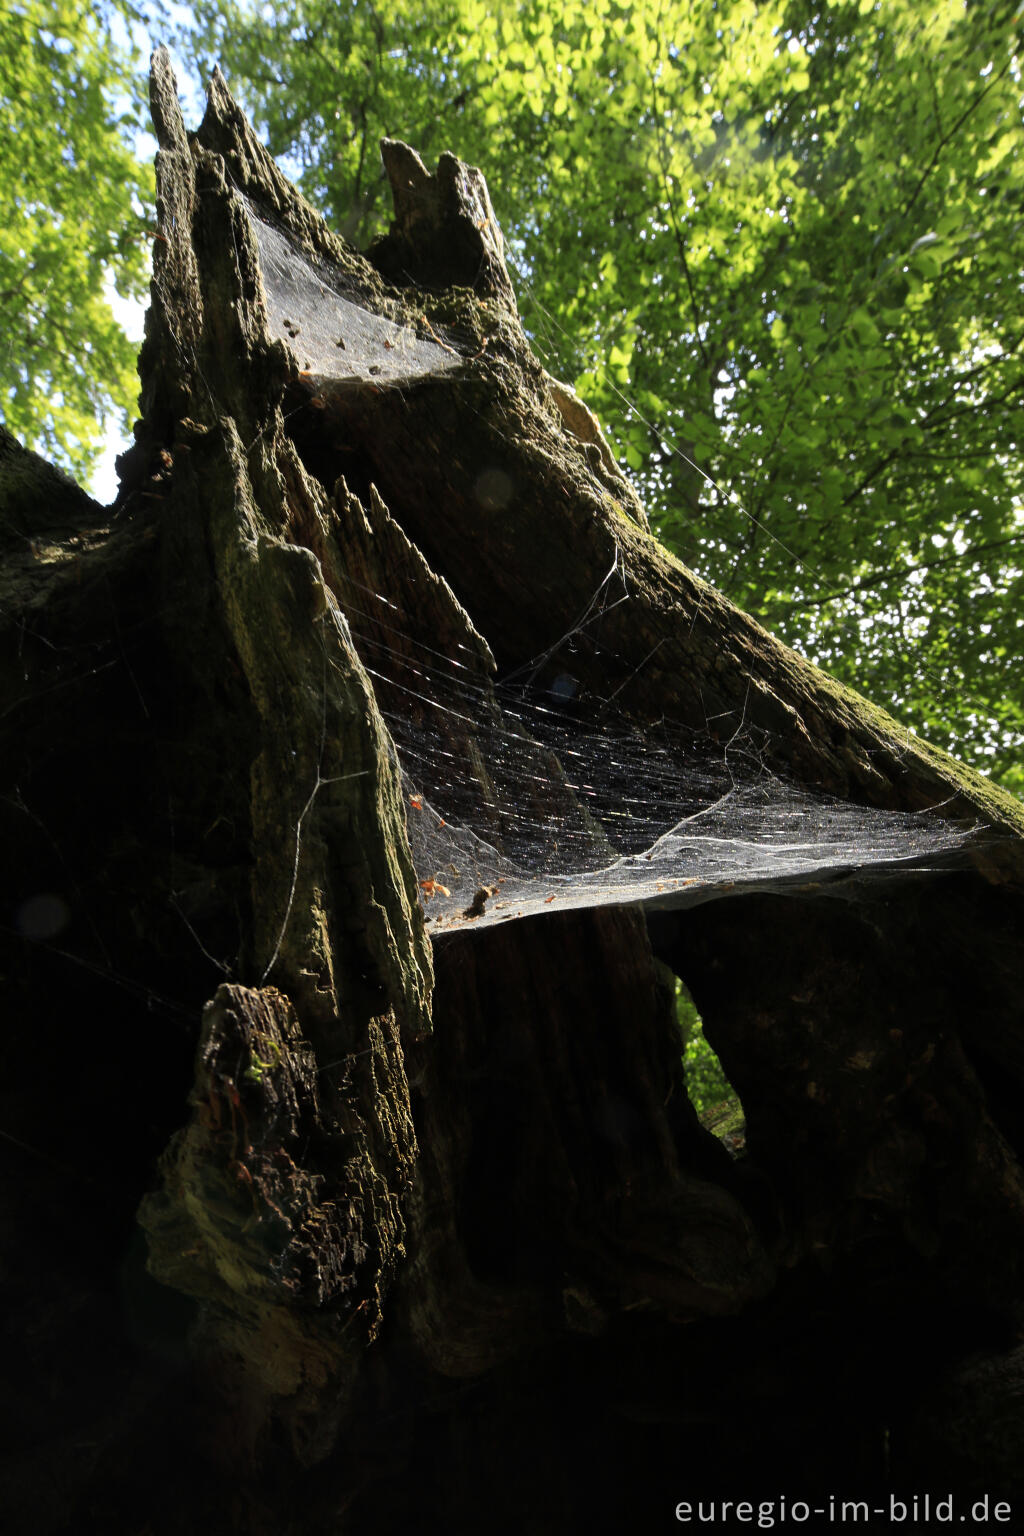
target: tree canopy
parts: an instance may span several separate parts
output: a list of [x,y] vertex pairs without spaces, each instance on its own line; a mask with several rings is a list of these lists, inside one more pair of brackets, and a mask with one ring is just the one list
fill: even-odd
[[111,26],[133,14],[127,5],[106,6],[102,16],[69,0],[15,0],[0,13],[0,136],[6,148],[0,164],[0,383],[0,408],[9,430],[78,473],[87,473],[97,453],[104,422],[115,409],[125,415],[136,397],[135,352],[111,309],[111,292],[140,296],[148,270],[147,210],[152,201],[152,169],[134,156],[130,141],[138,125],[131,99],[140,93],[134,60],[112,40]]
[[296,0],[288,5],[201,4],[182,46],[207,70],[218,60],[272,148],[343,235],[363,244],[386,225],[390,206],[376,144],[382,135],[403,137],[428,157],[450,147],[485,170],[509,245],[525,322],[552,372],[575,385],[601,417],[645,498],[655,531],[688,563],[798,648],[896,711],[916,729],[1021,788],[1024,705],[1018,680],[1024,647],[1021,474],[1024,391],[1019,253],[1024,192],[1021,77],[1013,5],[953,0],[860,0],[849,4],[580,0],[493,6],[482,0],[399,0],[384,11],[365,0]]

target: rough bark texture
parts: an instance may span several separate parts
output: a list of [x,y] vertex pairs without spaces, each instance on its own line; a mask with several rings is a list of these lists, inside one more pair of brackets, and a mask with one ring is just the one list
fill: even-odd
[[[7,1507],[21,1532],[566,1531],[667,1528],[678,1499],[943,1487],[1022,1496],[1020,1252],[1024,1231],[1021,808],[792,654],[659,548],[586,409],[539,368],[521,331],[483,178],[448,155],[433,178],[404,144],[383,147],[397,209],[393,231],[364,257],[334,238],[281,176],[215,74],[201,130],[186,134],[166,54],[152,69],[160,214],[138,424],[115,507],[107,510],[2,435],[3,601],[6,1064],[3,1087]],[[402,646],[460,656],[493,714],[492,672],[532,664],[567,633],[612,569],[627,573],[630,597],[576,639],[579,683],[619,697],[634,721],[759,731],[765,760],[799,782],[870,805],[972,817],[1000,834],[956,868],[854,901],[746,895],[673,915],[607,908],[456,935],[431,954],[407,841],[402,780],[385,721],[397,684],[370,677],[348,627],[354,591],[382,594],[407,615]],[[335,390],[272,330],[250,210],[324,260],[366,313],[458,351],[458,364],[401,389],[359,378]],[[747,1153],[737,1162],[700,1126],[685,1094],[669,968],[687,982],[747,1113]],[[452,726],[451,751],[473,755],[472,723]]]

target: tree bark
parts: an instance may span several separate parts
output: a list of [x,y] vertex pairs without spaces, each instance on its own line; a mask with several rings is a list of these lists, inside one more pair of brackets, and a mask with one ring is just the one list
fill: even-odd
[[[2,1108],[11,1457],[5,1499],[23,1531],[389,1531],[444,1522],[450,1531],[660,1529],[684,1498],[876,1494],[953,1469],[956,1489],[1022,1494],[1021,1430],[1006,1407],[1020,1387],[1022,1171],[1024,813],[1016,802],[787,650],[659,547],[589,413],[539,367],[521,327],[484,178],[447,154],[433,177],[406,145],[384,145],[397,211],[391,232],[362,256],[331,235],[261,147],[217,73],[199,132],[186,133],[166,53],[153,61],[159,220],[137,430],[109,510],[2,435],[3,625],[8,1053]],[[505,720],[493,676],[526,671],[539,688],[566,669],[560,638],[573,634],[572,688],[617,701],[639,733],[666,720],[708,742],[753,738],[765,768],[811,790],[886,810],[922,810],[989,829],[956,863],[846,899],[829,887],[728,896],[680,912],[606,907],[461,930],[432,945],[394,733],[424,651],[457,663],[479,697],[478,718],[448,721],[445,750],[488,773],[483,725]],[[363,327],[342,379],[305,365],[302,319],[274,308],[265,242],[280,238],[332,276]],[[747,1150],[736,1160],[701,1125],[685,1093],[672,976],[684,979],[744,1107]],[[579,622],[613,578],[599,623]]]

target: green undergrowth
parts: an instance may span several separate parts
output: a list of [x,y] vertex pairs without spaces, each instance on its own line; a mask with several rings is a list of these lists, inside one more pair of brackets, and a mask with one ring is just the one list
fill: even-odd
[[683,1043],[683,1061],[689,1097],[703,1125],[736,1151],[742,1143],[744,1124],[744,1112],[739,1097],[726,1076],[720,1061],[705,1037],[702,1022],[693,1000],[683,982],[676,979],[676,1011]]

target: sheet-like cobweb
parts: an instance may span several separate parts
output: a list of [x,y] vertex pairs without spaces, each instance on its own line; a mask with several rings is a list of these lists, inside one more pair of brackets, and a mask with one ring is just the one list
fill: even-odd
[[534,914],[613,904],[642,903],[673,908],[758,889],[810,890],[841,882],[845,888],[884,876],[921,874],[956,862],[971,838],[967,830],[930,812],[917,814],[880,810],[813,793],[769,773],[739,753],[714,760],[685,733],[676,733],[675,744],[609,728],[599,720],[552,723],[543,704],[519,704],[521,716],[539,715],[537,734],[563,741],[546,783],[535,752],[503,732],[486,732],[488,780],[458,773],[427,729],[391,719],[404,769],[410,844],[431,929],[435,934],[471,923],[480,926]]
[[[819,795],[769,772],[767,743],[739,725],[728,744],[667,722],[639,728],[608,699],[586,695],[553,649],[524,681],[495,689],[480,673],[479,652],[443,656],[417,638],[398,605],[382,594],[354,588],[345,606],[355,644],[376,685],[401,762],[410,844],[426,918],[433,934],[570,909],[633,902],[677,907],[750,890],[853,889],[885,875],[920,875],[961,859],[974,833],[943,817],[941,807],[918,814],[887,811]],[[258,243],[271,332],[291,347],[299,367],[336,390],[373,384],[380,389],[443,375],[464,361],[458,347],[372,312],[345,294],[344,276],[249,210]],[[596,601],[580,629],[601,611]]]
[[883,810],[828,796],[791,782],[770,769],[771,740],[740,724],[728,742],[667,721],[639,726],[610,701],[583,692],[570,673],[547,670],[547,681],[492,686],[474,673],[472,652],[464,661],[409,643],[400,608],[388,602],[389,631],[403,643],[392,646],[365,606],[387,601],[375,594],[353,593],[347,607],[354,642],[374,681],[401,762],[409,839],[428,923],[433,934],[576,908],[633,903],[680,907],[756,889],[817,890],[823,885],[852,896],[866,881],[923,875],[961,861],[979,833],[945,817],[943,805],[918,813]]

